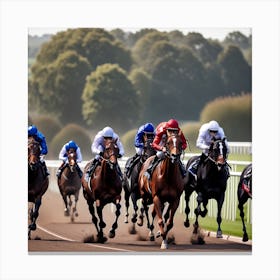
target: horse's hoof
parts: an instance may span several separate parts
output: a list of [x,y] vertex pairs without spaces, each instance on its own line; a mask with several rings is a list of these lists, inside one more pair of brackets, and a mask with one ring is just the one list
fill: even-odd
[[248,236],[249,235],[245,234],[244,233],[242,241],[245,242],[246,242],[250,239],[248,239]]
[[29,230],[35,231],[36,229],[36,224],[30,224],[29,226]]
[[64,212],[64,216],[69,216],[70,215],[68,209],[65,209]]
[[184,225],[187,229],[190,225],[189,220],[184,222]]
[[109,233],[109,238],[114,238],[115,236],[115,231],[112,231],[112,229]]
[[129,230],[129,233],[132,234],[136,234],[137,233],[135,228],[135,224],[133,224]]
[[128,223],[128,219],[127,216],[124,220],[124,223]]
[[155,239],[154,235],[151,235],[149,238],[150,241],[155,241]]
[[156,234],[156,238],[158,238],[162,235],[161,234],[159,230]]
[[141,227],[142,225],[143,227],[143,220],[140,220],[140,222],[137,222],[137,225]]
[[104,222],[100,222],[99,224],[100,228],[105,228],[106,227],[106,223]]
[[223,238],[222,231],[217,231],[216,237],[219,238]]
[[161,245],[161,249],[168,249],[168,245],[166,240],[163,240]]
[[80,216],[79,215],[76,211],[75,216],[76,217]]

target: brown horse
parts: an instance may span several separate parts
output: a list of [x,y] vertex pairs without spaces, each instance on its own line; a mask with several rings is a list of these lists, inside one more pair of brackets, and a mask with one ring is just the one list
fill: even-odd
[[[152,212],[152,223],[150,227],[150,238],[152,241],[153,233],[153,225],[156,214],[158,216],[159,233],[156,237],[162,236],[162,240],[161,249],[168,249],[167,240],[167,234],[173,226],[174,215],[179,205],[181,195],[184,189],[184,184],[179,165],[180,157],[182,150],[182,142],[180,136],[176,134],[172,134],[166,141],[166,149],[165,157],[156,167],[153,173],[150,182],[144,174],[154,157],[150,157],[144,164],[140,172],[139,179],[139,184],[142,201],[144,208],[146,208],[148,204],[154,203],[154,208]],[[166,202],[168,204],[168,208],[163,221],[163,210]],[[164,222],[166,222],[166,230],[165,227]]]
[[[71,221],[73,222],[74,220],[74,216],[78,217],[77,207],[77,203],[79,198],[79,194],[81,186],[81,180],[78,173],[77,167],[77,163],[76,161],[77,157],[76,153],[74,149],[70,149],[67,153],[68,158],[68,162],[62,172],[60,178],[58,178],[57,183],[65,205],[64,214],[65,216],[69,216],[71,212]],[[74,196],[75,200],[75,202],[74,206],[71,211],[72,203],[71,196]]]
[[[118,226],[117,222],[120,215],[120,210],[121,206],[120,204],[122,187],[122,183],[120,177],[118,173],[118,164],[117,160],[119,153],[119,149],[116,143],[116,141],[107,139],[103,141],[105,141],[105,149],[101,161],[101,165],[98,165],[92,175],[88,183],[85,179],[83,175],[82,179],[83,193],[88,205],[90,212],[92,216],[92,221],[96,228],[98,235],[97,233],[98,242],[104,243],[107,240],[103,233],[103,229],[106,225],[103,219],[103,213],[102,213],[104,206],[109,203],[113,203],[116,205],[115,220],[109,233],[110,238],[115,238],[115,231]],[[99,219],[99,224],[97,218],[95,214],[95,206]],[[85,167],[85,171],[89,168],[91,161]]]
[[28,140],[28,202],[33,204],[31,208],[29,208],[29,215],[30,223],[28,227],[28,238],[31,239],[31,231],[36,231],[36,221],[39,215],[39,210],[42,201],[42,197],[47,190],[48,189],[49,181],[48,177],[46,177],[44,172],[43,167],[40,161],[40,144],[33,137],[29,137]]

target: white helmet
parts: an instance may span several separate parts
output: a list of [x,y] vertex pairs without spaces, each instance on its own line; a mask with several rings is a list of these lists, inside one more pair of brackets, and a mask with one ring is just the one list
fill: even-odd
[[213,120],[209,122],[208,125],[208,130],[211,131],[218,131],[220,127],[219,126],[218,122],[214,120]]
[[102,131],[103,133],[103,137],[109,137],[113,138],[114,132],[112,128],[110,127],[105,127]]

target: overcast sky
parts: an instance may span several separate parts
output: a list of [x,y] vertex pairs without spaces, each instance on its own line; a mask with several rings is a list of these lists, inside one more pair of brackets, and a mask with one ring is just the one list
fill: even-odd
[[[186,34],[190,32],[196,32],[200,33],[206,38],[218,39],[218,40],[222,41],[228,34],[229,33],[235,31],[239,31],[246,36],[248,36],[252,33],[250,28],[187,28],[183,29],[181,28],[176,30],[179,30]],[[54,34],[60,31],[66,30],[68,28],[29,28],[28,30],[28,34],[35,36],[33,35],[41,36],[45,34]],[[135,32],[140,29],[138,28],[121,28],[122,30],[127,31]],[[168,29],[166,28],[162,29],[160,28],[156,28],[157,30],[164,31],[171,31],[176,29],[177,28],[172,28]]]

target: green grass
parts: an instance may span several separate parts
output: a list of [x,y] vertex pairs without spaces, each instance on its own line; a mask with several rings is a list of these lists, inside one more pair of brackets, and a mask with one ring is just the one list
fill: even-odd
[[[234,221],[223,219],[222,218],[221,228],[223,232],[223,234],[228,235],[234,236],[241,237],[243,236],[242,223],[239,212],[239,209],[237,209],[236,218],[236,220]],[[205,216],[207,217],[203,218],[199,217],[199,223],[202,228],[211,231],[216,232],[217,230],[217,225],[216,218]],[[247,217],[246,218],[247,210],[247,202],[244,206],[245,220],[245,224],[247,232],[249,239],[252,239],[252,224],[248,223],[246,223]],[[195,220],[194,219],[190,219],[190,224],[193,224]]]

